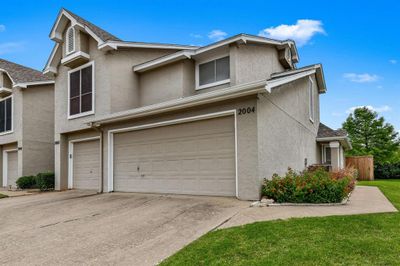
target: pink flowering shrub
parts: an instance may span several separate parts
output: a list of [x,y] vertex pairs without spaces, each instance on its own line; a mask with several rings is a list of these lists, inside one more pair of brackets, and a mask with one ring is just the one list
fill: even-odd
[[333,172],[329,172],[322,168],[317,168],[309,169],[299,173],[289,168],[287,173],[282,177],[275,174],[273,175],[272,180],[265,179],[262,188],[262,195],[272,199],[279,203],[339,203],[354,189],[356,177],[356,171],[349,168]]

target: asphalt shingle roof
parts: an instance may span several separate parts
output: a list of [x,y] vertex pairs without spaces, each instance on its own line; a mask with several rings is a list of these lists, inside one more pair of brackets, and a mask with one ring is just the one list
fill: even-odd
[[347,136],[347,132],[346,131],[342,129],[334,130],[327,126],[322,123],[320,123],[319,126],[317,138],[336,137],[340,137]]
[[77,20],[77,22],[86,26],[103,41],[123,41],[120,39],[108,32],[95,25],[79,16],[64,8],[64,10],[70,14],[73,18]]
[[18,64],[2,59],[0,59],[0,70],[3,70],[7,72],[15,83],[23,83],[30,82],[43,81],[47,81],[52,80],[52,79],[44,75],[40,71],[27,67]]

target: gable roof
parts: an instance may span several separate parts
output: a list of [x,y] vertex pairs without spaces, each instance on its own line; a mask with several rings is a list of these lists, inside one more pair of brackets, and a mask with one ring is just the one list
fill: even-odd
[[72,12],[64,8],[61,9],[65,11],[68,13],[79,23],[85,26],[86,26],[104,42],[109,41],[120,41],[122,40],[115,36],[101,28],[86,20]]
[[135,48],[158,49],[164,49],[181,50],[186,49],[190,50],[199,48],[197,46],[157,43],[135,42],[124,41],[103,29],[86,20],[72,12],[64,8],[62,8],[59,13],[49,35],[50,39],[56,42],[44,68],[43,73],[48,74],[56,74],[57,72],[56,67],[57,65],[55,61],[61,60],[61,44],[63,41],[63,32],[68,23],[89,34],[92,38],[96,40],[98,49],[103,51],[112,50],[116,50],[119,48]]
[[288,47],[291,49],[293,56],[293,60],[296,64],[299,60],[296,46],[294,41],[290,40],[280,41],[258,36],[247,34],[241,33],[223,40],[204,46],[195,48],[190,50],[179,51],[175,53],[157,58],[140,64],[133,67],[133,71],[138,72],[142,72],[156,68],[179,60],[187,58],[191,58],[214,49],[234,43],[249,43],[268,44],[277,46],[279,48],[284,47]]
[[301,76],[305,76],[316,73],[315,74],[315,75],[318,86],[319,93],[324,93],[327,91],[322,65],[320,64],[313,64],[315,65],[311,65],[291,70],[286,70],[282,72],[273,73],[271,76],[270,81],[274,81],[278,83],[279,80],[289,80],[291,76],[292,77]]
[[2,59],[0,59],[0,71],[5,71],[13,83],[13,86],[17,86],[20,84],[28,84],[32,85],[33,83],[42,84],[49,83],[53,83],[52,79],[46,76],[39,71],[31,68]]

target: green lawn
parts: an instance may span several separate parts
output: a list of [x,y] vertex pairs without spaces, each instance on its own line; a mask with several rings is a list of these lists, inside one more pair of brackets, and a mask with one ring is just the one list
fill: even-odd
[[[215,231],[205,235],[163,262],[162,265],[293,265],[400,265],[400,214],[396,213],[376,214],[345,216],[336,216],[317,218],[307,218],[261,222],[243,226]],[[359,184],[366,185],[378,186],[397,208],[400,209],[400,180],[359,182]]]
[[0,193],[0,199],[3,198],[7,198],[8,196]]

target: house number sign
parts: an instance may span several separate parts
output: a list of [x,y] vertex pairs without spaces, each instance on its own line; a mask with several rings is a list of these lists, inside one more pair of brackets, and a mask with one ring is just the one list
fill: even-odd
[[253,113],[255,112],[255,107],[253,106],[254,107],[240,108],[238,110],[238,115],[243,115]]

